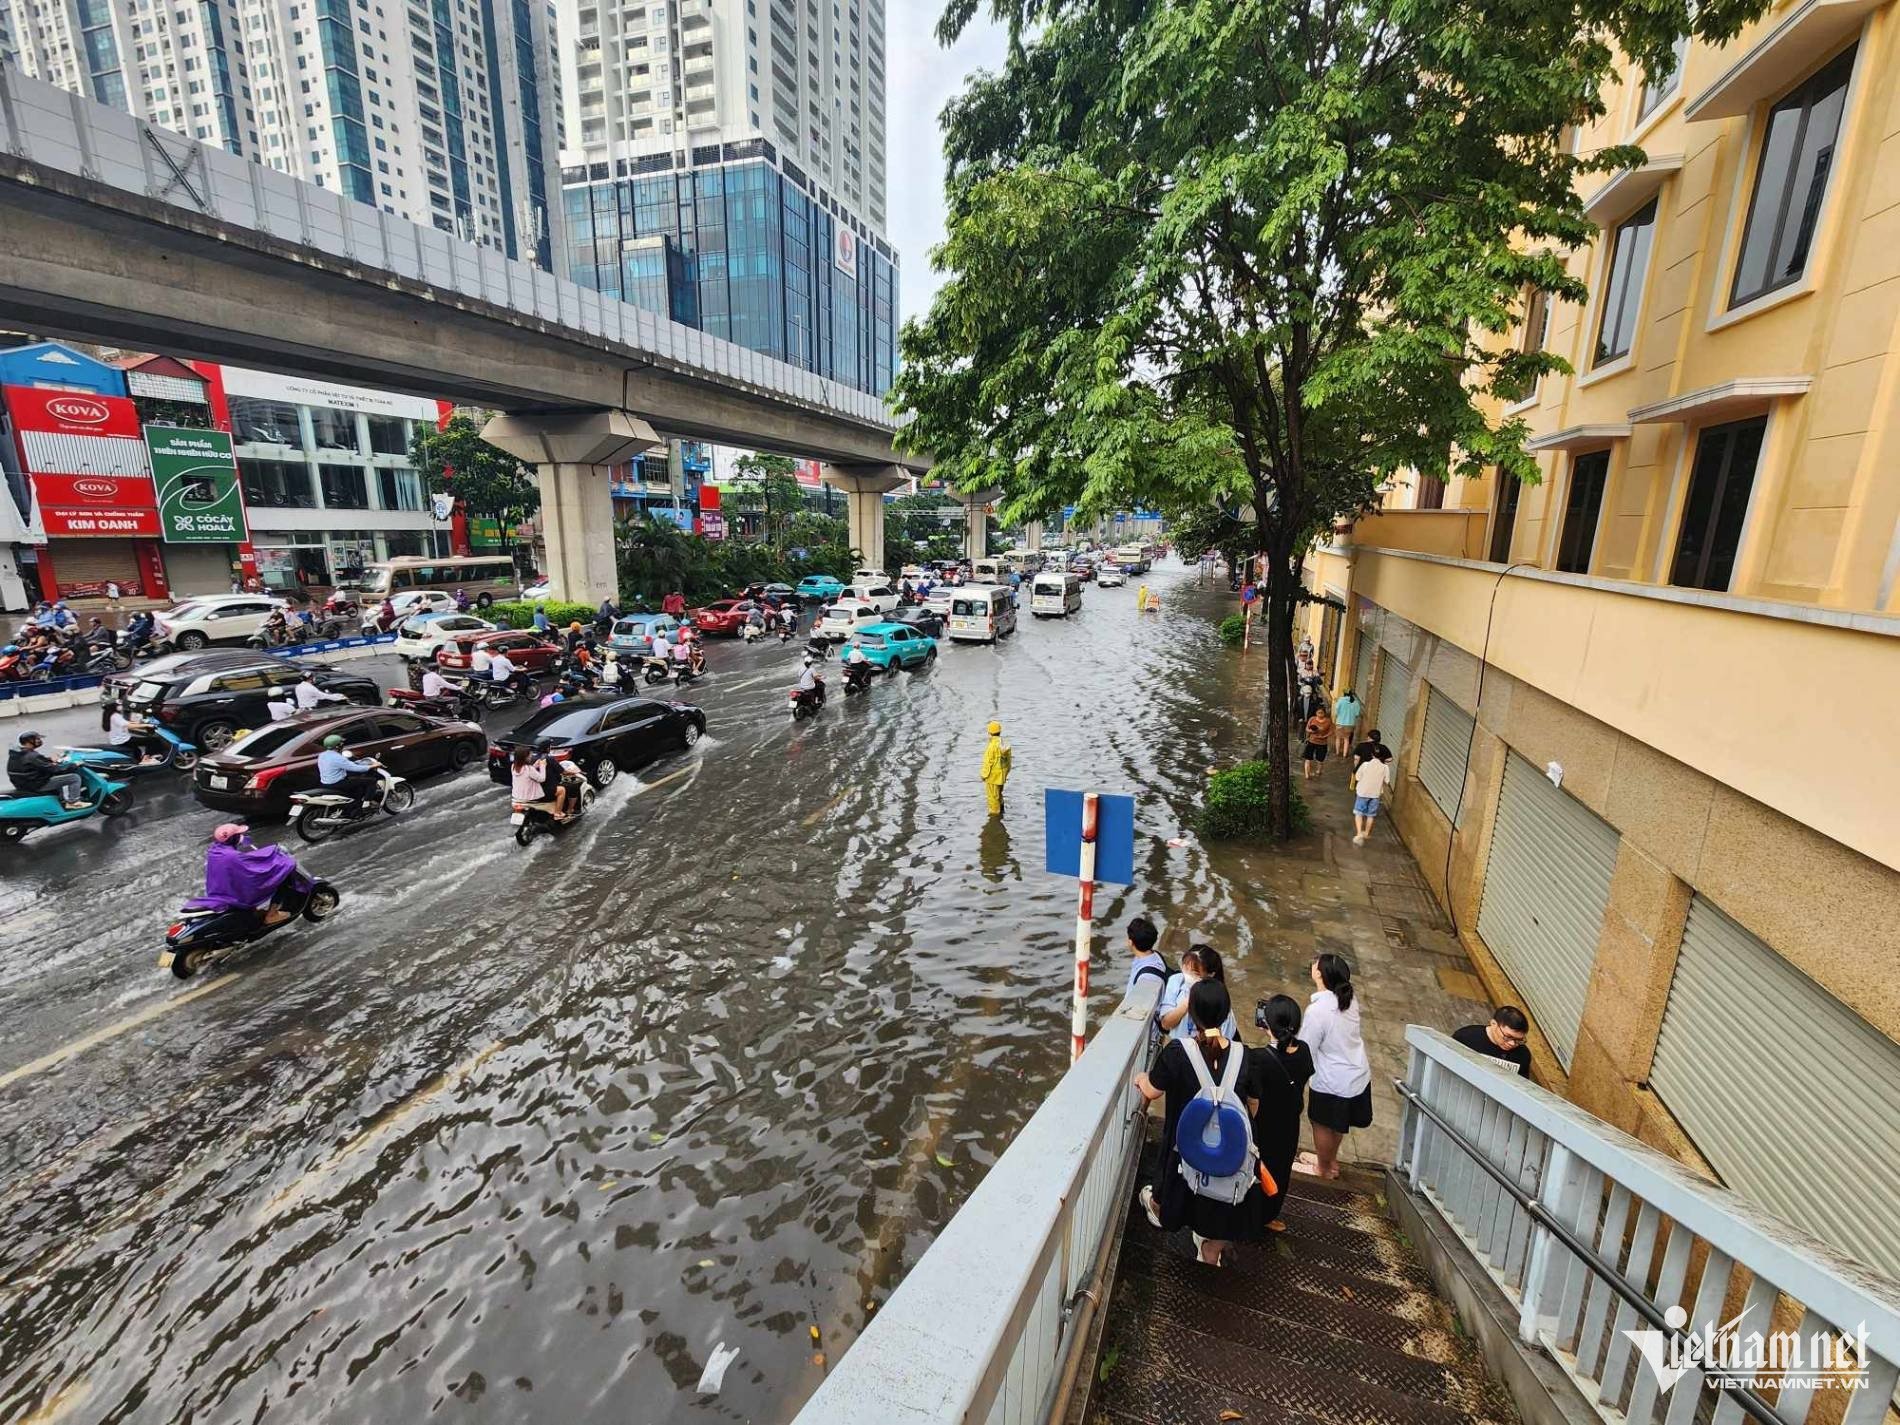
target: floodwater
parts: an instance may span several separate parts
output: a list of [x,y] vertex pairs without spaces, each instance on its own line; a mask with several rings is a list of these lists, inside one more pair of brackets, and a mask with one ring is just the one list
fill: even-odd
[[[947,645],[933,670],[894,678],[794,725],[784,703],[797,658],[779,646],[714,645],[714,675],[684,696],[706,708],[710,735],[695,749],[621,778],[573,833],[519,850],[507,834],[505,794],[478,773],[422,785],[410,815],[298,854],[345,893],[335,919],[277,935],[248,957],[182,985],[153,964],[171,910],[200,886],[203,843],[220,816],[148,781],[131,817],[36,834],[0,865],[0,1419],[15,1421],[789,1420],[1067,1064],[1074,884],[1042,871],[1042,786],[1134,792],[1138,886],[1098,892],[1097,1018],[1126,976],[1120,924],[1144,906],[1180,922],[1215,922],[1239,887],[1181,831],[1210,763],[1245,754],[1256,722],[1211,631],[1229,598],[1175,563],[1149,577],[1166,610],[1137,616],[1134,589],[1088,590],[1077,618],[1033,621],[998,648]],[[1005,821],[986,823],[977,768],[989,717],[1000,716],[1016,752]],[[696,1389],[718,1348],[736,1353],[716,1394]]]

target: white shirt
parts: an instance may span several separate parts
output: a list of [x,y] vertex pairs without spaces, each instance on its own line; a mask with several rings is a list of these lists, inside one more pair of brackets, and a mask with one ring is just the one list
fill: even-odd
[[471,655],[471,671],[479,677],[488,674],[493,656],[486,647],[477,647]]
[[421,691],[425,698],[439,698],[452,691],[448,683],[434,667],[425,670],[422,680]]
[[1130,965],[1125,993],[1132,992],[1142,971],[1150,968],[1162,971],[1163,992],[1165,991],[1169,977],[1166,973],[1165,963],[1159,955],[1153,952],[1136,956]]
[[109,724],[109,744],[115,746],[123,745],[131,741],[132,735],[129,721],[122,712],[115,709],[110,715]]
[[813,691],[817,685],[817,679],[814,669],[807,666],[803,671],[797,686],[798,691]]
[[848,664],[855,664],[868,661],[868,657],[860,645],[853,643],[848,649],[845,655],[844,662]]
[[289,698],[274,698],[269,701],[268,709],[272,722],[284,720],[292,716],[295,710]]
[[312,682],[305,680],[296,684],[293,693],[298,709],[302,711],[314,710],[324,699],[323,695]]
[[1361,1033],[1360,1006],[1356,995],[1350,1008],[1340,1011],[1334,991],[1319,989],[1311,997],[1299,1034],[1313,1055],[1314,1071],[1311,1089],[1338,1097],[1354,1097],[1370,1084],[1371,1072]]
[[497,683],[502,683],[513,677],[516,671],[515,667],[505,653],[498,653],[492,656],[488,670],[490,678]]
[[1379,797],[1388,784],[1390,776],[1390,764],[1374,757],[1363,763],[1354,774],[1355,794],[1360,797]]

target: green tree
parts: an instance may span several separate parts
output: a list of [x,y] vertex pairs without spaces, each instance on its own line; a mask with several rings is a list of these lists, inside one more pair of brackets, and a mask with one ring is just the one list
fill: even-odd
[[[959,488],[1001,487],[1004,522],[1051,516],[1068,503],[1090,516],[1140,501],[1177,513],[1213,506],[1250,533],[1244,543],[1266,559],[1266,635],[1275,649],[1288,647],[1304,552],[1328,523],[1374,505],[1379,483],[1399,470],[1536,478],[1521,420],[1491,416],[1563,361],[1506,341],[1534,290],[1575,302],[1586,293],[1564,270],[1563,253],[1591,237],[1578,180],[1641,160],[1634,148],[1571,153],[1572,126],[1598,113],[1616,49],[1662,65],[1677,32],[1724,39],[1765,7],[1763,0],[1379,0],[990,0],[1013,39],[1001,73],[977,76],[945,112],[949,236],[932,258],[947,277],[926,317],[907,326],[894,403],[912,416],[903,436]],[[1262,738],[1276,836],[1291,833],[1287,665],[1273,658]],[[952,42],[976,11],[978,0],[950,0],[937,33]]]
[[409,456],[431,493],[448,492],[460,498],[468,514],[501,518],[524,518],[533,514],[539,507],[539,491],[533,468],[480,439],[481,422],[458,412],[439,431],[426,423],[417,424]]
[[796,462],[788,456],[756,453],[740,456],[735,464],[736,477],[730,489],[734,507],[743,513],[759,513],[764,541],[776,548],[783,547],[788,524],[804,507],[803,493],[795,478]]

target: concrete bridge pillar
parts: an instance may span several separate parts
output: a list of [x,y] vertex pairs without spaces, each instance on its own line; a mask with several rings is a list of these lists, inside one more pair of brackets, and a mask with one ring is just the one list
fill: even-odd
[[610,479],[612,468],[665,444],[648,423],[622,410],[596,410],[496,416],[482,429],[482,439],[536,469],[541,499],[540,519],[547,553],[552,598],[595,604],[607,597],[619,598]]
[[1033,552],[1041,552],[1043,545],[1043,535],[1044,531],[1043,522],[1038,520],[1027,523],[1024,527],[1025,544],[1028,551]]
[[954,492],[966,508],[965,558],[971,561],[987,557],[989,507],[1001,492],[997,487],[971,492]]
[[884,496],[910,482],[910,475],[898,466],[846,467],[823,465],[820,472],[824,485],[841,490],[846,495],[849,541],[866,568],[884,569],[885,536]]

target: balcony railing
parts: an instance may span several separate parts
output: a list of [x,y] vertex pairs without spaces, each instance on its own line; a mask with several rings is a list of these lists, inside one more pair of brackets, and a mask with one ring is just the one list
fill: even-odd
[[1351,526],[1350,541],[1356,547],[1388,549],[1476,560],[1485,558],[1485,537],[1488,512],[1480,509],[1408,510],[1385,510],[1359,519]]
[[982,1422],[1019,1425],[1044,1421],[1060,1389],[1073,1378],[1084,1335],[1076,1311],[1083,1301],[1105,1300],[1104,1249],[1121,1222],[1142,1137],[1144,1108],[1131,1086],[1132,1073],[1146,1062],[1157,984],[1150,978],[1112,1015],[798,1415],[794,1425],[888,1425],[894,1421]]
[[[1900,1284],[1858,1267],[1792,1226],[1496,1063],[1465,1051],[1440,1031],[1413,1025],[1407,1030],[1411,1066],[1399,1090],[1406,1103],[1398,1168],[1462,1241],[1518,1310],[1520,1340],[1546,1349],[1605,1420],[1616,1422],[1803,1425],[1811,1419],[1870,1425],[1884,1421],[1900,1372]],[[1798,1385],[1716,1387],[1697,1366],[1671,1383],[1637,1349],[1644,1332],[1667,1353],[1699,1333],[1721,1332],[1740,1310],[1739,1336],[1794,1330],[1805,1344],[1820,1334],[1865,1346],[1846,1366],[1863,1374],[1842,1413],[1815,1404],[1834,1391]],[[1747,1113],[1746,1086],[1737,1085],[1736,1113]],[[1688,1351],[1677,1362],[1710,1359]]]

